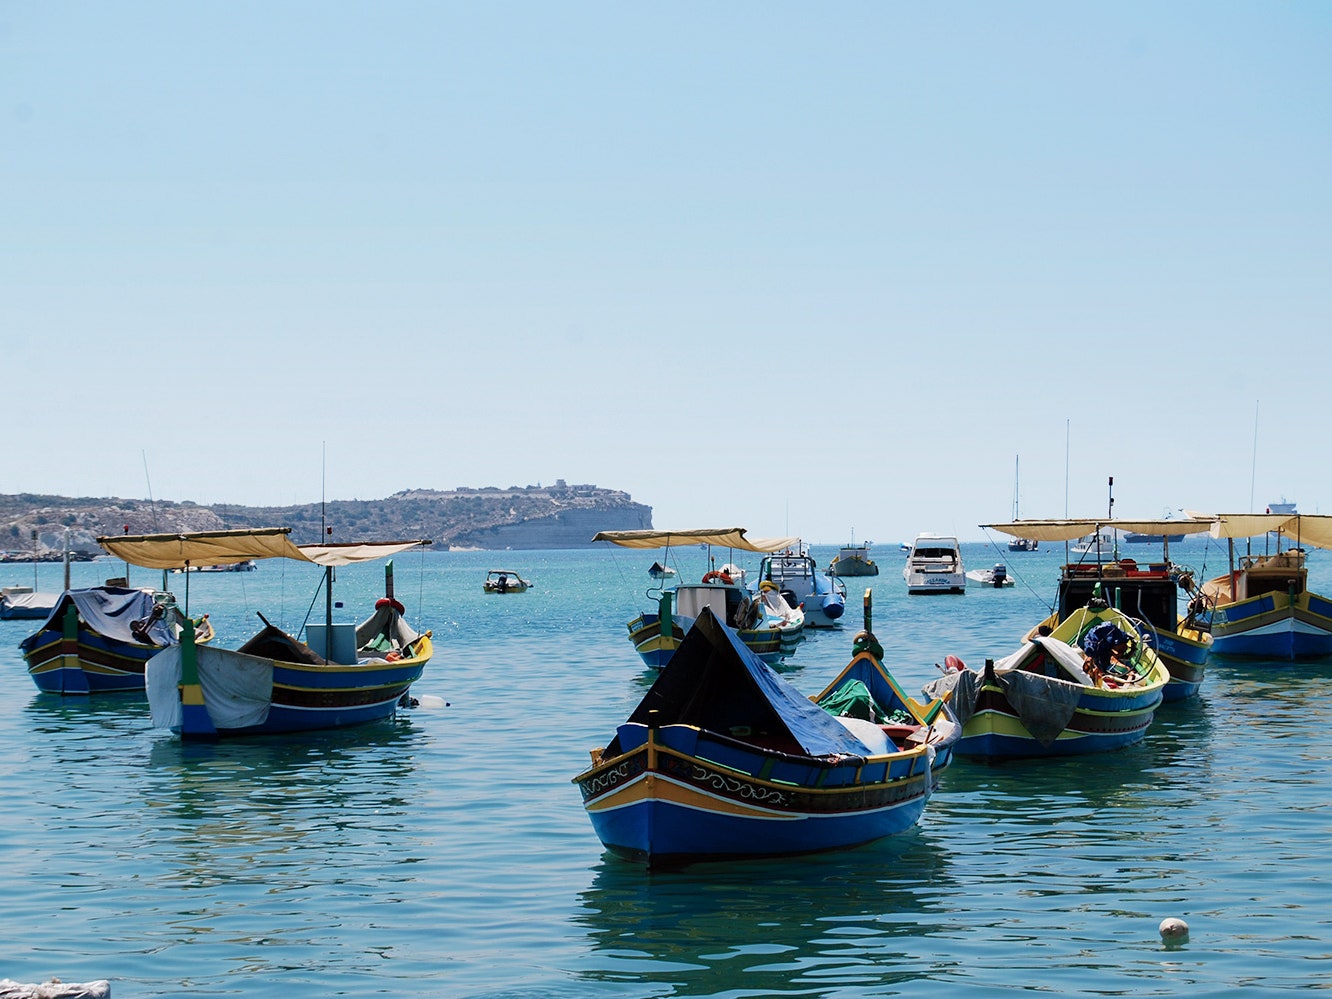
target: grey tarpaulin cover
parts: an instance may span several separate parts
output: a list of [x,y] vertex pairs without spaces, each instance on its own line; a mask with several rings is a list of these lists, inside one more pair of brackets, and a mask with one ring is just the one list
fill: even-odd
[[[149,621],[155,605],[153,594],[146,590],[108,586],[65,591],[40,630],[59,629],[65,609],[72,603],[88,628],[105,637],[133,644],[143,644],[142,639],[131,632],[131,624],[136,621]],[[150,623],[146,633],[152,644],[165,647],[176,644],[177,639],[169,626],[172,615],[166,615]],[[19,644],[24,651],[39,638],[34,634]]]
[[[1083,691],[1092,681],[1083,670],[1081,653],[1054,638],[1042,636],[995,664],[994,673],[997,682],[1003,688],[1005,697],[1024,726],[1042,746],[1049,746],[1067,726],[1072,718]],[[939,697],[951,691],[950,707],[963,725],[973,713],[983,678],[973,670],[965,670],[952,672],[927,684],[922,691],[929,697]],[[1078,683],[1028,672],[1015,667],[1037,651],[1038,644],[1067,671],[1078,678]]]
[[654,718],[658,725],[685,724],[724,734],[736,725],[786,731],[809,756],[866,755],[871,751],[834,718],[793,687],[741,642],[732,630],[723,625],[710,610],[704,609],[658,678],[630,716],[629,723],[647,724]]

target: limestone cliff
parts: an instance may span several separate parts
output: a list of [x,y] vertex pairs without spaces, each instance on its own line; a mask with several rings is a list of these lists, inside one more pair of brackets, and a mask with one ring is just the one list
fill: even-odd
[[542,549],[586,547],[596,531],[651,528],[652,507],[632,501],[628,493],[589,485],[567,485],[561,479],[552,486],[462,488],[453,490],[411,489],[378,500],[339,500],[283,507],[266,507],[110,498],[72,498],[34,494],[0,495],[0,549],[20,557],[49,556],[63,549],[66,537],[73,552],[100,552],[95,540],[99,535],[202,531],[267,526],[289,526],[296,543],[312,543],[324,537],[323,527],[332,527],[331,541],[348,541],[419,537],[432,539],[435,548]]

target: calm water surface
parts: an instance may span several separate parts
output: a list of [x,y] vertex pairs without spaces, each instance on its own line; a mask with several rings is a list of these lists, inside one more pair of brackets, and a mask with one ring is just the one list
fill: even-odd
[[[59,698],[36,692],[16,648],[35,623],[0,620],[0,941],[0,976],[22,981],[112,979],[114,995],[593,997],[885,996],[943,990],[949,996],[1032,990],[1089,995],[1219,995],[1238,987],[1290,991],[1332,983],[1332,825],[1327,665],[1279,668],[1214,660],[1198,699],[1162,709],[1143,744],[1096,758],[951,767],[915,831],[864,849],[803,859],[705,865],[653,874],[604,854],[570,782],[652,683],[628,644],[624,623],[640,609],[654,552],[600,551],[410,554],[396,559],[397,592],[416,627],[434,629],[437,655],[416,690],[448,702],[377,726],[300,738],[186,746],[150,726],[146,702],[135,697]],[[916,692],[949,652],[971,663],[1012,651],[1018,635],[1048,611],[1061,550],[1017,555],[979,544],[963,546],[969,568],[1005,560],[1019,585],[957,597],[907,597],[894,545],[876,550],[881,576],[852,581],[848,624],[810,637],[782,671],[800,689],[814,694],[847,662],[865,586],[875,587],[875,628],[898,680]],[[315,596],[311,568],[267,562],[256,573],[192,575],[190,611],[209,612],[223,642],[234,645],[258,628],[256,612],[296,629]],[[340,570],[335,595],[356,619],[382,591],[382,566]],[[480,583],[490,568],[515,569],[536,582],[525,595],[483,596]],[[1191,541],[1174,553],[1205,576],[1225,570],[1225,553]],[[1191,942],[1167,949],[1156,929],[1167,915],[1188,920]],[[89,585],[124,571],[121,562],[75,565],[74,585]],[[1311,555],[1312,586],[1332,593],[1332,553]],[[4,565],[0,584],[32,583],[32,566]],[[705,571],[701,550],[678,555],[684,577]],[[62,567],[39,566],[40,588],[59,589]],[[134,584],[160,583],[160,575],[134,569]],[[836,549],[814,549],[823,565]]]

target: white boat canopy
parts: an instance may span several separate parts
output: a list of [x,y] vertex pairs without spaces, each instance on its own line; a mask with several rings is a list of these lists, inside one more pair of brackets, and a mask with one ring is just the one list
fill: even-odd
[[1279,532],[1286,538],[1299,545],[1307,544],[1319,548],[1332,549],[1332,515],[1286,514],[1203,514],[1190,512],[1190,516],[1196,518],[1210,518],[1210,535],[1215,538],[1245,538],[1258,536],[1270,532]]
[[702,544],[754,552],[777,552],[789,548],[794,550],[799,543],[798,537],[764,538],[748,539],[744,528],[733,527],[716,529],[700,529],[677,531],[641,530],[598,532],[592,541],[607,541],[626,548],[645,549],[664,548],[672,545],[689,544]]
[[1111,518],[1074,520],[1068,519],[1032,520],[979,525],[1007,535],[1049,542],[1070,541],[1107,529],[1153,535],[1195,534],[1205,532],[1212,528],[1213,522],[1208,519],[1194,519],[1191,515],[1190,519],[1120,520]]
[[265,558],[285,558],[336,567],[387,557],[415,547],[432,544],[427,540],[350,543],[342,544],[295,545],[289,540],[290,527],[174,534],[134,535],[99,537],[98,542],[107,552],[131,564],[153,569],[171,569],[205,565],[224,565]]

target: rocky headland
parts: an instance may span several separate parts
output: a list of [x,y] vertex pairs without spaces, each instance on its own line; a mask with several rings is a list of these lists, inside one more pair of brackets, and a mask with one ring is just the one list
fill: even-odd
[[596,531],[651,528],[653,508],[633,501],[628,493],[589,485],[570,485],[559,479],[554,485],[466,488],[450,490],[410,489],[376,500],[333,500],[293,506],[268,507],[120,498],[75,498],[34,494],[0,495],[0,549],[8,559],[52,559],[65,550],[90,556],[101,552],[96,537],[122,533],[141,534],[287,526],[295,543],[315,543],[325,536],[334,541],[352,541],[431,538],[434,549],[562,549],[587,547]]

